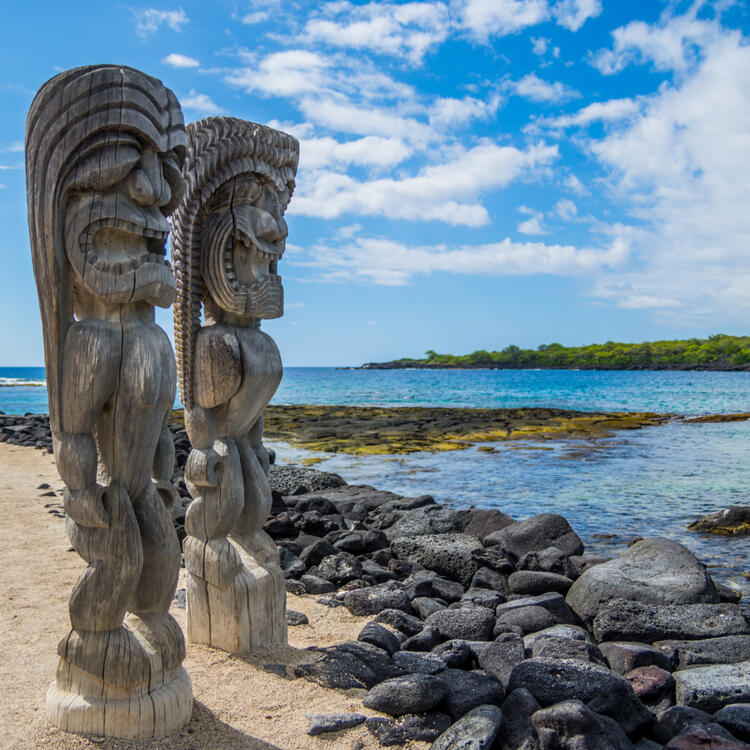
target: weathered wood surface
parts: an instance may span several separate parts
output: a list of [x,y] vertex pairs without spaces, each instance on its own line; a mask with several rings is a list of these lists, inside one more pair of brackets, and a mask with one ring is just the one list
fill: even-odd
[[57,678],[47,694],[48,721],[67,731],[124,738],[159,737],[181,728],[189,719],[193,702],[190,680],[182,666],[185,650],[181,629],[168,613],[179,573],[180,549],[166,504],[175,497],[170,481],[175,453],[166,423],[175,397],[175,360],[167,335],[154,323],[154,306],[168,307],[175,297],[175,281],[164,253],[169,225],[166,218],[182,194],[181,164],[186,140],[178,100],[160,82],[136,70],[114,66],[93,66],[64,72],[43,85],[32,104],[27,121],[26,150],[30,236],[43,325],[51,421],[57,467],[66,487],[67,529],[72,545],[88,565],[72,591],[69,608],[72,630],[60,643]]
[[[276,546],[262,529],[271,509],[271,493],[267,478],[268,454],[262,444],[263,411],[278,387],[282,371],[281,357],[273,340],[259,329],[261,319],[277,318],[283,313],[283,290],[276,266],[284,251],[287,228],[283,216],[293,189],[299,146],[293,137],[257,124],[231,118],[210,118],[187,126],[188,144],[184,170],[186,193],[172,220],[174,228],[172,244],[178,290],[175,312],[175,337],[181,398],[185,406],[185,423],[193,448],[186,465],[185,478],[193,499],[186,514],[185,564],[188,571],[187,594],[188,639],[236,653],[247,653],[266,644],[286,642],[285,589]],[[205,305],[206,325],[200,326],[201,305]]]

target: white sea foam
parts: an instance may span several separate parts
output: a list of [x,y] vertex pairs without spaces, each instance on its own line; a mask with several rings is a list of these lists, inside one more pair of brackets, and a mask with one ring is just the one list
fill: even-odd
[[21,378],[8,378],[0,377],[0,387],[46,387],[46,380],[33,380]]

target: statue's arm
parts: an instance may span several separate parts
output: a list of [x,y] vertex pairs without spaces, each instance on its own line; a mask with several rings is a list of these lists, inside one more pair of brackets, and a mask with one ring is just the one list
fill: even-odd
[[120,336],[100,321],[85,321],[74,324],[68,332],[64,348],[61,396],[63,400],[61,430],[54,435],[54,451],[58,470],[68,490],[65,499],[66,511],[72,520],[83,526],[108,526],[108,517],[102,501],[103,487],[96,482],[97,475],[98,453],[93,431],[101,410],[116,388],[119,369]]
[[240,388],[242,377],[242,363],[239,342],[233,329],[227,326],[206,326],[199,331],[196,341],[195,358],[193,365],[195,405],[185,411],[185,425],[193,448],[186,464],[185,473],[186,479],[195,485],[215,486],[221,478],[221,464],[219,456],[213,449],[213,444],[220,435],[219,426],[219,411]]

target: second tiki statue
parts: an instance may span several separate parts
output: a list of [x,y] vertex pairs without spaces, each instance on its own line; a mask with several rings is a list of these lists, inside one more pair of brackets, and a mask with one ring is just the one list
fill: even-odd
[[[193,499],[186,514],[184,555],[187,571],[187,632],[189,641],[211,645],[235,653],[248,653],[259,646],[286,642],[285,589],[276,546],[263,529],[271,508],[271,490],[267,479],[268,454],[262,444],[263,412],[280,383],[283,366],[274,340],[260,330],[260,320],[280,317],[283,312],[283,290],[276,266],[284,251],[287,229],[283,216],[293,189],[298,157],[298,143],[292,136],[257,124],[233,118],[209,118],[187,126],[188,145],[183,172],[187,192],[173,217],[172,255],[179,290],[175,308],[175,335],[180,391],[185,410],[185,425],[193,447],[186,463],[185,478]],[[206,316],[201,326],[201,306]]]

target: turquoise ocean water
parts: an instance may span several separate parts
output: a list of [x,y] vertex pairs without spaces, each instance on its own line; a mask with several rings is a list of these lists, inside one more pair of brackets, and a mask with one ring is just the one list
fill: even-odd
[[[434,454],[420,453],[397,457],[315,454],[283,444],[276,445],[280,462],[290,462],[317,455],[325,459],[317,468],[337,472],[350,482],[366,483],[408,495],[432,494],[439,501],[459,507],[496,507],[519,519],[540,512],[559,512],[566,516],[591,551],[615,552],[636,536],[664,535],[681,541],[712,567],[717,578],[750,594],[750,540],[696,535],[685,531],[685,525],[702,514],[734,504],[750,504],[750,422],[710,424],[672,424],[621,433],[597,441],[563,441],[550,446],[533,443],[498,444],[495,454],[470,450]],[[750,373],[448,370],[345,370],[333,368],[288,368],[273,402],[394,406],[399,405],[486,407],[550,406],[587,410],[649,411],[693,415],[750,411]],[[0,409],[6,413],[47,412],[43,368],[0,368]]]

